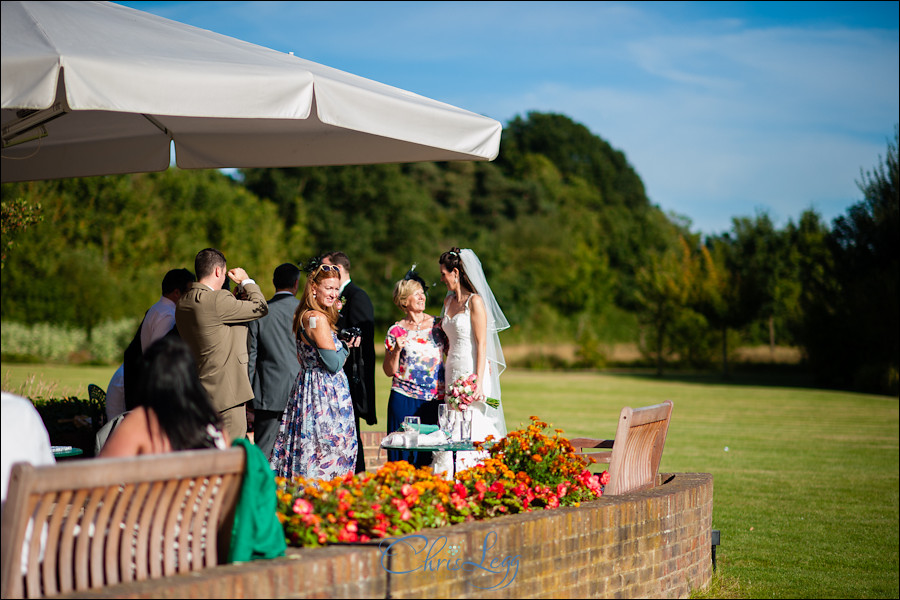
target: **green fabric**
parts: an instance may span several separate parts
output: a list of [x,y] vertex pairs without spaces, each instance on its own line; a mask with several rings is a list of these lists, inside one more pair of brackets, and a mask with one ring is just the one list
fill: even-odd
[[233,446],[242,446],[246,453],[246,468],[234,520],[228,562],[242,562],[259,559],[266,559],[284,556],[286,551],[284,532],[276,513],[277,500],[275,479],[268,462],[261,450],[246,439],[238,439],[233,442]]
[[328,371],[334,374],[342,370],[344,364],[347,358],[349,351],[342,342],[340,345],[340,350],[332,350],[317,348],[317,351],[322,362]]
[[[419,424],[417,427],[420,434],[428,434],[436,432],[440,428],[436,425],[430,424]],[[403,426],[402,424],[401,427],[398,431],[403,431]]]

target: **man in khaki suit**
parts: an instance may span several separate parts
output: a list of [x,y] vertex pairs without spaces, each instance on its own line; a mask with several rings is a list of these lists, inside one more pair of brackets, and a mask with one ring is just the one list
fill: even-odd
[[[198,279],[179,300],[175,315],[178,332],[191,349],[197,362],[200,380],[210,397],[213,406],[220,411],[224,428],[231,440],[245,438],[247,431],[246,410],[244,405],[254,397],[248,374],[247,323],[265,316],[268,312],[268,306],[259,287],[242,268],[227,269],[225,256],[217,250],[208,248],[199,252],[195,259],[195,272]],[[237,284],[236,295],[247,297],[243,301],[222,287],[228,277]]]

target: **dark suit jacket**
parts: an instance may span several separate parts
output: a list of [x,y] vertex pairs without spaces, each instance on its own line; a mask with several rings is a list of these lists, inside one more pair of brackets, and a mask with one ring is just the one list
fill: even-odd
[[300,302],[294,295],[281,292],[268,301],[268,315],[250,323],[248,327],[249,375],[253,390],[254,398],[251,404],[254,409],[281,412],[285,409],[291,389],[295,382],[300,369],[297,353],[296,339],[292,331],[292,324],[295,311]]
[[[365,387],[367,398],[368,410],[364,412],[357,411],[354,401],[354,409],[360,419],[364,419],[370,426],[377,423],[375,396],[375,361],[374,338],[374,307],[367,293],[351,281],[347,284],[341,295],[347,299],[343,305],[338,323],[338,328],[343,328],[355,326],[360,328],[362,332],[361,350],[363,362],[363,383]],[[352,363],[352,354],[345,363],[344,369],[349,379],[351,375]],[[351,384],[351,394],[354,394],[353,388]]]
[[194,282],[186,294],[180,299],[176,308],[176,325],[180,335],[191,349],[197,362],[199,378],[209,394],[214,409],[221,411],[243,404],[253,398],[253,392],[248,375],[247,323],[266,315],[269,308],[257,284],[244,285],[249,300],[238,300],[227,290],[212,290],[202,283]]

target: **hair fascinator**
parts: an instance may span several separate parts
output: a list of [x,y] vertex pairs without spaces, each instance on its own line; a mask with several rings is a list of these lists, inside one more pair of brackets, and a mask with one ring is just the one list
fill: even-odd
[[427,292],[430,286],[426,285],[424,280],[415,270],[417,266],[417,263],[414,263],[410,269],[404,277],[404,280],[410,280],[418,282],[423,288],[423,292]]
[[314,256],[305,263],[300,263],[300,268],[308,275],[312,274],[321,264],[321,256]]

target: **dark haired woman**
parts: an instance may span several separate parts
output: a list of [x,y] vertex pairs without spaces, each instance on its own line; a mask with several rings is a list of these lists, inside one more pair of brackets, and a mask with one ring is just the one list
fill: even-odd
[[186,343],[176,336],[165,336],[154,343],[143,356],[143,365],[138,395],[138,404],[115,429],[100,452],[101,457],[127,456],[162,453],[181,450],[212,448],[226,449],[227,444],[221,429],[218,413],[213,409],[206,391],[200,382],[195,361]]
[[[472,439],[480,441],[490,434],[496,439],[504,437],[507,431],[500,397],[499,376],[506,367],[497,332],[510,327],[486,281],[479,259],[472,250],[454,247],[440,256],[441,281],[447,286],[448,292],[443,305],[441,326],[449,341],[448,353],[445,362],[445,384],[448,388],[459,378],[473,374],[477,376],[476,396],[483,400],[473,404]],[[434,454],[434,468],[436,472],[449,471],[449,452]],[[460,452],[456,469],[467,468],[477,461],[476,453]],[[496,409],[484,402],[488,397],[497,401]]]
[[[293,328],[301,368],[283,416],[272,454],[271,466],[277,476],[331,479],[354,473],[358,447],[352,400],[343,366],[350,350],[337,336],[338,311],[336,306],[340,289],[340,273],[335,265],[317,264],[309,273],[294,319]],[[354,338],[349,345],[359,345],[359,338]]]

